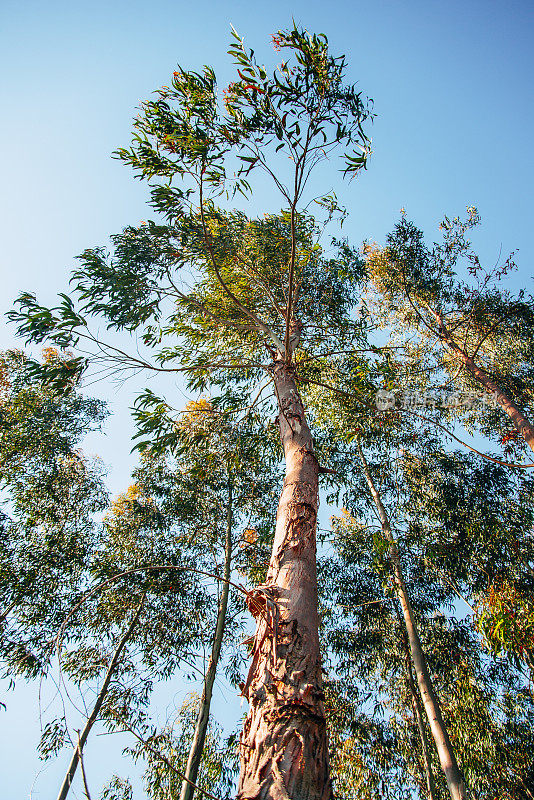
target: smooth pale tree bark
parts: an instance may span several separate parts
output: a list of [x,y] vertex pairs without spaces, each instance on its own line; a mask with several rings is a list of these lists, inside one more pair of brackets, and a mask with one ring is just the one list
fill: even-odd
[[316,555],[316,523],[318,504],[318,464],[292,366],[279,359],[271,369],[279,407],[278,421],[286,462],[285,479],[278,507],[274,542],[266,583],[251,593],[248,606],[257,620],[250,671],[242,692],[250,704],[240,743],[241,770],[238,793],[239,800],[331,800],[332,794],[330,779],[318,630]]
[[405,656],[407,682],[412,699],[412,706],[418,729],[420,739],[425,781],[426,783],[428,800],[438,800],[432,769],[431,751],[428,745],[426,731],[424,726],[423,713],[420,696],[416,685],[413,676],[412,664],[406,632],[404,630],[402,639]]
[[403,577],[399,553],[389,522],[389,518],[373,481],[361,447],[358,442],[358,448],[366,480],[380,518],[382,531],[389,544],[389,549],[393,565],[396,591],[401,607],[409,643],[410,652],[422,701],[436,747],[441,767],[443,771],[452,800],[467,800],[468,796],[463,776],[459,768],[443,718],[438,698],[432,683],[410,600]]
[[91,800],[85,768],[84,763],[83,756],[83,752],[81,748],[79,730],[78,733],[78,747],[80,768],[82,776],[82,780],[84,788],[84,790],[87,800]]
[[120,640],[109,665],[95,703],[83,729],[79,734],[77,743],[74,748],[70,764],[59,792],[57,800],[65,800],[71,787],[79,763],[81,754],[91,730],[98,717],[115,670],[119,662],[123,650],[134,630],[140,617],[145,598],[144,594],[129,625]]
[[7,607],[5,611],[1,612],[0,613],[0,624],[4,622],[13,609],[17,606],[17,601],[14,601]]
[[474,357],[469,355],[456,341],[448,329],[442,315],[438,312],[433,312],[434,316],[438,325],[439,337],[451,351],[455,353],[468,371],[484,388],[487,392],[492,394],[499,405],[508,416],[519,433],[534,452],[534,428],[522,410],[508,393],[504,390],[492,379],[484,368],[476,364]]
[[212,644],[212,649],[204,684],[197,720],[189,754],[180,796],[180,800],[192,800],[195,792],[195,786],[201,761],[209,719],[210,707],[225,627],[229,593],[229,583],[231,570],[232,550],[232,485],[230,481],[228,489],[228,502],[224,568],[222,585],[215,632]]

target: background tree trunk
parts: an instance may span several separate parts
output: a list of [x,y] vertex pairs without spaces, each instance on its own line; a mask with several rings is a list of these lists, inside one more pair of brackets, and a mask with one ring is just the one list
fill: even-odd
[[273,378],[279,406],[278,422],[286,460],[286,473],[278,508],[274,542],[266,584],[251,593],[248,608],[258,618],[251,666],[243,693],[251,705],[241,738],[241,770],[238,794],[239,800],[330,800],[332,796],[330,779],[318,631],[316,556],[316,523],[318,504],[318,465],[292,367],[280,361],[273,366]]
[[412,698],[412,705],[421,743],[421,748],[424,770],[424,774],[427,790],[428,800],[438,800],[432,769],[431,753],[428,744],[424,723],[421,702],[417,687],[413,678],[412,665],[406,633],[404,630],[402,638],[405,656],[407,680]]
[[78,740],[74,748],[70,764],[58,795],[57,800],[65,800],[71,787],[80,760],[80,756],[82,752],[90,732],[99,715],[102,705],[104,701],[115,670],[120,659],[121,654],[133,631],[139,619],[145,598],[145,593],[142,598],[128,627],[120,640],[112,658],[107,671],[102,685],[90,715],[83,729],[79,735]]
[[468,355],[462,347],[460,347],[448,329],[441,313],[433,311],[433,315],[438,324],[439,336],[449,349],[457,355],[471,375],[483,386],[486,391],[494,395],[496,401],[502,409],[509,417],[517,430],[531,448],[534,452],[534,428],[522,410],[514,401],[511,396],[494,381],[483,367],[476,364],[473,357]]
[[472,358],[464,354],[463,360],[467,369],[472,375],[489,393],[493,394],[497,402],[505,413],[507,414],[517,430],[524,438],[530,448],[534,451],[534,428],[527,419],[524,413],[508,394],[496,384],[483,368],[477,365]]
[[395,586],[402,610],[411,655],[419,689],[440,762],[452,800],[467,800],[467,793],[464,780],[458,765],[442,715],[439,701],[433,687],[406,586],[404,580],[397,545],[392,533],[387,513],[382,503],[380,495],[374,484],[360,444],[357,444],[366,480],[380,517],[383,533],[389,544],[389,548],[394,570]]
[[207,671],[194,734],[191,745],[180,796],[180,800],[192,800],[196,789],[192,784],[196,783],[202,756],[209,717],[211,700],[221,649],[225,626],[229,592],[229,582],[231,569],[232,549],[232,485],[230,481],[228,489],[228,505],[223,580],[211,655]]

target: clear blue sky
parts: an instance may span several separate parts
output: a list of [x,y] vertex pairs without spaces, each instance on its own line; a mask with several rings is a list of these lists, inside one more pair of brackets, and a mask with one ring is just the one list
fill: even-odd
[[[177,63],[194,68],[209,62],[225,83],[231,74],[226,49],[230,22],[268,64],[277,60],[269,45],[269,34],[295,20],[311,30],[326,32],[335,51],[347,53],[349,76],[375,101],[376,121],[372,130],[374,154],[367,173],[341,192],[351,216],[345,231],[356,243],[364,238],[382,240],[397,218],[401,207],[433,237],[441,215],[461,213],[468,204],[478,206],[484,222],[476,241],[482,256],[493,263],[499,253],[518,248],[519,281],[530,289],[533,257],[532,192],[534,173],[533,59],[534,7],[531,2],[497,2],[490,0],[383,2],[296,0],[259,5],[253,2],[205,3],[130,0],[79,2],[3,0],[0,12],[0,93],[3,122],[0,131],[2,194],[0,201],[1,312],[8,310],[19,290],[35,290],[42,302],[53,302],[55,293],[66,288],[74,256],[87,247],[105,243],[109,234],[147,217],[145,188],[121,164],[109,158],[113,149],[129,142],[131,118],[138,103],[167,80]],[[101,384],[93,390],[111,402],[115,415],[106,438],[92,439],[89,447],[115,466],[109,476],[113,492],[125,488],[131,463],[128,412],[135,386],[127,383],[122,389]],[[0,770],[5,800],[26,799],[36,770],[27,724],[5,729],[7,718],[0,710]],[[17,693],[10,700],[10,719],[27,720],[36,695],[25,692],[16,706]],[[37,781],[35,799],[51,798],[58,786],[47,772]],[[110,760],[102,758],[102,769],[95,774],[96,796]],[[3,328],[0,348],[14,344],[11,332]]]

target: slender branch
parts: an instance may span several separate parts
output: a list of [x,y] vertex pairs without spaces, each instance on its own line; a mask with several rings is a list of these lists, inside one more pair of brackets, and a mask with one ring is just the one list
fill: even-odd
[[155,748],[146,740],[142,737],[121,718],[121,722],[126,729],[122,732],[127,732],[133,735],[145,747],[154,755],[165,763],[170,770],[177,774],[180,779],[185,781],[193,786],[197,790],[212,800],[221,800],[221,799],[205,790],[196,784],[188,780],[183,773],[174,766],[165,755]]
[[91,713],[85,725],[74,751],[66,774],[62,785],[59,792],[57,800],[65,800],[69,792],[80,758],[81,753],[92,728],[98,717],[105,698],[116,667],[120,659],[121,654],[137,623],[147,594],[143,593],[142,597],[130,623],[120,640],[109,665],[101,688],[99,692]]
[[6,619],[9,614],[17,605],[18,601],[13,601],[4,611],[0,613],[0,623],[3,623]]
[[190,295],[187,295],[180,290],[174,283],[167,267],[167,277],[177,296],[186,302],[190,302],[205,314],[220,325],[243,331],[253,331],[257,330],[257,326],[240,323],[234,321],[219,317],[208,309],[205,304]]
[[275,310],[281,317],[285,319],[285,314],[277,301],[268,284],[262,278],[261,273],[252,266],[252,264],[248,263],[236,253],[236,258],[245,270],[250,270],[257,278],[261,287],[266,291],[272,303]]
[[[295,233],[295,211],[296,197],[294,197],[291,207],[291,220],[290,224],[291,246],[291,250],[289,267],[288,286],[286,313],[286,323],[284,347],[285,359],[287,363],[290,363],[291,357],[289,346],[291,323],[293,312],[292,303],[293,305],[293,290],[296,248]],[[295,195],[296,193],[297,171],[295,169]]]
[[406,280],[405,272],[402,266],[401,272],[404,290],[407,298],[412,308],[416,315],[429,331],[435,336],[439,337],[439,333],[434,330],[434,329],[424,318],[413,302],[409,291],[407,287]]
[[519,464],[514,462],[507,462],[497,458],[490,456],[479,451],[475,448],[458,438],[449,430],[436,421],[410,410],[405,409],[407,412],[427,422],[434,424],[446,433],[450,437],[466,448],[485,459],[502,466],[520,469],[526,469],[534,467],[534,463]]
[[475,359],[481,346],[486,339],[495,331],[497,327],[501,324],[502,320],[498,319],[489,329],[483,336],[476,346],[471,356],[473,360]]
[[83,757],[81,742],[80,737],[80,731],[77,731],[78,735],[78,749],[80,766],[84,788],[87,800],[91,800],[87,779]]
[[217,574],[194,568],[189,566],[171,565],[153,565],[155,566],[136,567],[119,573],[101,582],[94,587],[83,594],[80,600],[70,611],[62,624],[56,639],[56,648],[59,656],[63,634],[70,619],[89,597],[123,577],[133,574],[152,571],[177,570],[188,571],[223,582],[227,582],[232,587],[236,589],[247,597],[248,602],[259,606],[252,595],[245,587],[230,580],[222,577]]
[[[521,469],[525,469],[534,467],[534,463],[519,464],[514,462],[508,462],[485,454],[460,439],[448,429],[436,421],[409,409],[399,409],[402,411],[434,425],[438,427],[454,440],[466,448],[483,458],[497,464],[507,467]],[[350,399],[354,401],[354,395],[333,386],[306,378],[302,381],[320,386]],[[360,400],[363,404],[372,409],[372,404],[365,400]],[[373,410],[378,413],[376,409]]]
[[436,571],[441,578],[451,587],[453,591],[459,599],[463,601],[471,610],[475,615],[476,613],[474,608],[468,601],[463,594],[461,594],[454,582],[450,578],[444,574],[442,570],[437,567],[435,563],[425,555],[420,557],[420,561],[421,559],[425,565],[425,566],[429,566]]
[[281,343],[279,339],[269,326],[255,314],[244,306],[226,284],[221,275],[215,258],[209,233],[207,228],[203,203],[203,185],[201,178],[200,189],[200,212],[204,238],[210,257],[215,274],[222,288],[228,296],[245,316],[248,316],[256,325],[258,330],[268,335],[278,349],[281,349]]

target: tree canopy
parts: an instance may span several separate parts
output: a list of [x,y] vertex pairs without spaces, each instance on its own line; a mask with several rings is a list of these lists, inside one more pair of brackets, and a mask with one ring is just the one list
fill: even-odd
[[[338,164],[351,180],[367,165],[372,104],[346,77],[346,59],[332,54],[326,37],[294,26],[271,37],[283,60],[271,73],[233,30],[230,51],[236,78],[220,92],[211,67],[195,73],[181,67],[138,111],[131,144],[115,153],[147,186],[156,218],[125,229],[79,255],[69,289],[51,309],[24,292],[10,316],[27,344],[46,345],[42,358],[11,351],[0,362],[0,461],[5,510],[0,520],[4,550],[0,567],[2,602],[0,654],[8,674],[37,678],[57,667],[82,697],[93,693],[77,738],[66,710],[47,722],[40,747],[46,758],[70,743],[72,755],[59,796],[64,800],[78,774],[90,798],[83,748],[94,726],[130,734],[129,755],[145,762],[145,789],[150,798],[224,797],[237,790],[239,800],[368,800],[378,798],[533,799],[533,482],[525,447],[534,449],[532,297],[506,288],[514,257],[486,270],[466,237],[479,221],[477,210],[442,222],[443,242],[427,245],[422,232],[403,215],[384,243],[353,246],[339,232],[346,212],[318,180],[320,163]],[[129,488],[110,502],[98,467],[78,449],[85,433],[101,425],[107,411],[82,393],[84,378],[103,371],[109,376],[183,374],[191,398],[185,405],[148,387],[134,400],[135,446],[140,458]],[[151,715],[155,686],[179,674],[197,675],[199,694],[163,725]],[[224,674],[249,707],[239,733],[214,720],[211,702],[217,675]],[[283,208],[252,216],[247,205],[265,178],[273,184]],[[102,797],[132,798],[129,777],[113,776]],[[333,513],[327,527],[318,513],[320,499]]]

